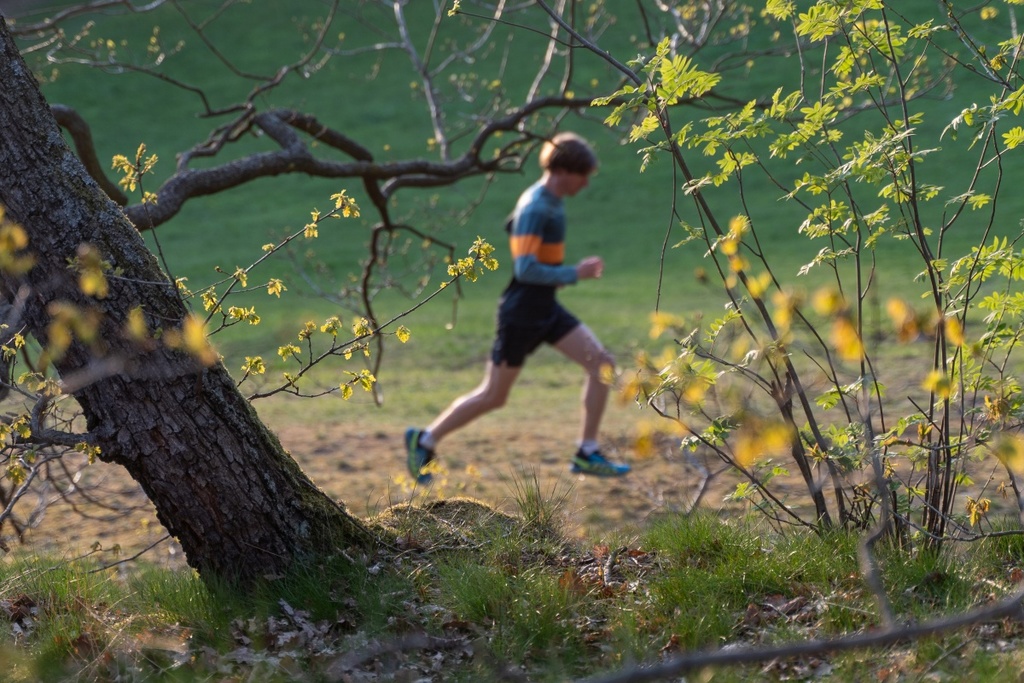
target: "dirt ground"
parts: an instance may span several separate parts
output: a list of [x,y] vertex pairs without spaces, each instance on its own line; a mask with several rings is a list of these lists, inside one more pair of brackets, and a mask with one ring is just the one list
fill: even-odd
[[[593,478],[569,473],[567,452],[553,452],[552,443],[571,443],[576,426],[575,415],[555,416],[527,428],[498,417],[485,419],[479,426],[452,434],[440,450],[443,469],[428,488],[412,487],[404,465],[401,426],[371,418],[309,424],[283,418],[266,420],[311,479],[331,497],[343,501],[356,516],[370,517],[397,503],[468,495],[515,515],[517,494],[532,487],[548,500],[559,502],[566,536],[602,543],[625,542],[656,515],[690,508],[704,485],[701,505],[715,509],[739,510],[739,504],[724,501],[740,480],[733,472],[720,472],[705,483],[698,461],[681,453],[676,442],[664,437],[648,456],[641,457],[635,449],[636,413],[614,406],[605,420],[606,454],[634,466],[629,476],[615,479]],[[56,496],[40,523],[26,536],[28,550],[72,558],[94,553],[105,563],[122,562],[144,552],[144,560],[168,566],[185,566],[181,549],[168,536],[141,490],[120,467],[98,463],[85,467],[76,485],[99,501],[116,504],[118,511],[75,498],[74,506]],[[772,491],[793,501],[806,501],[806,492],[793,467],[791,475],[773,480]],[[989,470],[971,473],[979,486],[989,482],[987,496],[999,505],[995,489],[999,473]],[[5,528],[3,540],[13,551],[19,544]],[[708,461],[710,470],[721,465]]]
[[[612,540],[615,536],[634,532],[654,513],[688,507],[702,479],[698,470],[678,457],[678,449],[663,443],[662,454],[639,459],[633,448],[633,437],[621,429],[611,436],[609,456],[632,463],[634,470],[627,477],[616,479],[594,478],[569,473],[567,453],[550,453],[551,431],[558,425],[538,425],[535,432],[502,425],[498,419],[485,429],[454,434],[444,445],[441,470],[430,487],[412,487],[405,471],[401,431],[355,420],[332,424],[300,425],[285,423],[271,426],[311,479],[329,495],[344,502],[356,516],[369,517],[396,503],[457,496],[472,497],[515,514],[517,492],[534,486],[546,499],[559,502],[568,536]],[[59,499],[49,506],[40,524],[26,536],[32,551],[44,550],[69,558],[98,553],[106,563],[124,560],[146,549],[145,560],[172,566],[184,565],[181,550],[167,535],[138,485],[119,467],[98,462],[85,468],[77,484],[98,500],[115,503],[121,510],[115,511],[77,499],[74,505]],[[724,488],[720,485],[706,500],[721,499]],[[12,549],[19,544],[6,532],[5,541]]]

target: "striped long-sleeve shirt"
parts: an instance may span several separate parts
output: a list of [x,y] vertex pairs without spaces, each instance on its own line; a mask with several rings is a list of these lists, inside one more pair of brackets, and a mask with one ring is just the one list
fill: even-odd
[[527,189],[520,197],[511,220],[510,245],[513,262],[513,278],[503,295],[501,307],[502,314],[518,320],[535,320],[548,314],[554,305],[556,289],[560,286],[577,283],[576,267],[564,265],[566,222],[562,199],[548,191],[541,180]]

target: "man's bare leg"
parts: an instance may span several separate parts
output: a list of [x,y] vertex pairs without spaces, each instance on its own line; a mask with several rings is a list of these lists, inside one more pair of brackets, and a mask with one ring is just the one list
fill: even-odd
[[505,405],[512,387],[521,371],[522,367],[511,367],[504,363],[496,365],[489,360],[484,379],[476,389],[454,400],[425,430],[429,435],[432,447],[446,435],[464,426],[482,415]]
[[555,344],[556,348],[586,370],[582,399],[583,411],[579,452],[573,457],[571,472],[601,476],[623,476],[631,470],[628,464],[609,461],[600,451],[597,441],[600,426],[611,387],[605,380],[610,377],[614,367],[614,359],[587,327],[580,324]]
[[554,347],[585,369],[586,377],[583,388],[582,402],[583,412],[580,435],[580,443],[596,442],[611,387],[605,381],[605,372],[610,377],[614,367],[614,358],[603,346],[589,328],[580,324],[556,343]]

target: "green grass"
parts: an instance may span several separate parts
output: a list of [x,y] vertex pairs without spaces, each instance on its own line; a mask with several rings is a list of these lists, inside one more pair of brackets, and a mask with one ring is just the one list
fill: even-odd
[[441,563],[438,568],[438,590],[445,604],[458,616],[476,624],[489,625],[493,632],[491,646],[495,656],[504,661],[521,662],[531,659],[544,661],[542,668],[556,676],[559,667],[571,672],[585,660],[583,648],[572,622],[583,608],[584,597],[575,594],[559,584],[559,577],[541,568],[524,568],[511,575],[507,569],[460,562],[456,564]]
[[534,472],[529,474],[514,475],[511,484],[511,493],[516,506],[526,525],[539,535],[548,535],[556,539],[565,523],[566,506],[572,492],[572,484],[556,481],[550,491],[544,491],[537,476]]
[[652,585],[655,612],[667,620],[685,648],[696,648],[722,645],[733,634],[737,615],[748,605],[767,595],[781,594],[790,598],[799,596],[804,586],[827,585],[834,579],[856,572],[850,538],[837,537],[819,546],[798,533],[783,538],[763,537],[754,529],[717,519],[710,515],[698,515],[692,518],[669,520],[656,524],[647,534],[648,540],[664,559],[667,565],[664,575]]
[[[514,666],[531,680],[556,681],[593,675],[687,650],[718,647],[728,643],[779,645],[815,637],[843,637],[878,626],[878,606],[857,573],[857,536],[839,533],[825,537],[795,530],[781,535],[752,520],[717,518],[709,514],[664,517],[649,528],[604,550],[569,546],[523,517],[510,517],[471,502],[453,501],[422,509],[401,508],[389,523],[394,543],[374,555],[323,561],[240,592],[227,585],[204,584],[192,573],[139,565],[129,574],[63,558],[7,558],[0,566],[1,607],[10,625],[0,638],[0,651],[9,681],[120,680],[200,681],[223,675],[260,681],[320,680],[342,656],[421,633],[459,642],[455,650],[410,650],[392,663],[404,668],[443,665],[447,680],[500,680],[503,667]],[[901,681],[926,681],[942,675],[988,680],[1020,666],[1016,650],[989,646],[1019,637],[1019,627],[1009,621],[867,652],[850,652],[714,670],[715,681],[776,680],[779,672],[826,664],[837,681],[856,681],[900,671]],[[962,612],[1012,588],[1004,567],[1021,565],[1003,538],[958,547],[943,557],[880,549],[879,560],[897,622],[920,622]],[[610,551],[620,543],[607,584],[603,579]],[[31,612],[17,612],[16,605],[31,606]]]
[[[375,577],[362,566],[337,557],[314,566],[299,567],[289,576],[273,577],[241,593],[236,587],[201,581],[192,571],[160,569],[142,562],[125,575],[85,560],[23,556],[0,565],[4,615],[12,624],[0,642],[0,656],[17,664],[4,675],[4,681],[115,680],[118,671],[134,680],[202,680],[226,665],[216,661],[241,647],[256,654],[280,648],[291,633],[337,630],[330,638],[359,629],[366,639],[393,633],[393,620],[404,613],[413,590],[408,578],[390,571]],[[288,680],[287,668],[270,661],[275,676],[264,680]],[[32,611],[16,618],[11,604],[22,604]],[[319,654],[313,642],[303,642],[295,651],[308,647],[311,658]]]
[[[603,111],[569,117],[562,127],[578,129],[593,140],[602,162],[590,188],[568,204],[570,261],[594,252],[606,257],[605,278],[565,289],[561,300],[593,328],[628,373],[634,351],[648,346],[648,314],[655,308],[714,320],[726,304],[721,288],[699,282],[695,270],[709,267],[701,244],[670,248],[684,237],[677,223],[697,220],[690,202],[681,197],[673,215],[673,200],[681,183],[664,157],[640,174],[636,145],[622,144],[623,133],[607,131],[597,120]],[[389,420],[388,430],[409,421],[428,421],[452,399],[477,383],[492,339],[495,301],[509,276],[502,224],[517,195],[535,175],[497,177],[478,210],[466,221],[454,215],[479,197],[483,183],[473,180],[443,189],[401,191],[392,210],[397,216],[421,228],[441,227],[441,235],[463,249],[479,234],[497,243],[502,268],[465,287],[452,328],[452,296],[443,295],[403,321],[414,333],[408,345],[390,344],[381,376],[387,405],[373,420]],[[331,194],[343,188],[368,207],[358,182],[290,176],[265,180],[189,203],[178,217],[147,238],[163,248],[171,275],[187,278],[194,291],[222,277],[214,268],[229,272],[260,257],[262,245],[304,225],[312,208],[326,209]],[[292,79],[260,100],[260,106],[300,107],[365,145],[382,159],[429,157],[430,122],[417,92],[409,86],[415,76],[401,54],[336,58],[306,79]],[[154,183],[172,173],[175,153],[204,139],[215,120],[197,117],[198,97],[137,73],[109,74],[71,64],[40,67],[48,99],[77,107],[91,123],[101,159],[132,153],[142,141],[159,157]],[[259,326],[238,325],[213,339],[235,373],[246,356],[264,356],[276,378],[288,366],[275,357],[278,346],[294,341],[303,324],[337,314],[350,321],[352,313],[313,295],[288,263],[280,260],[254,270],[252,283],[282,277],[289,289],[280,300],[260,292],[236,300],[239,305],[256,306],[263,319]],[[169,6],[153,14],[105,18],[90,37],[114,40],[120,55],[142,55],[153,26],[158,24],[163,45],[186,44],[161,65],[168,75],[204,86],[216,107],[238,100],[251,86],[213,58]],[[724,221],[746,207],[783,283],[809,293],[826,278],[822,271],[799,277],[794,274],[823,245],[796,234],[804,211],[779,198],[779,189],[750,172],[742,198],[733,184],[708,190],[706,197]],[[301,52],[300,29],[308,28],[318,6],[294,3],[286,13],[275,2],[231,5],[226,21],[213,24],[210,36],[240,69],[261,73]],[[921,147],[942,146],[942,162],[922,165],[923,179],[956,188],[956,170],[972,167],[968,136],[939,138],[944,126],[966,103],[988,101],[981,79],[963,78],[953,99],[912,102],[927,114],[916,133]],[[557,413],[577,404],[577,373],[555,354],[544,352],[532,359],[506,414],[514,421],[539,408]],[[329,223],[309,246],[331,276],[321,284],[332,291],[360,266],[373,216],[367,207],[362,218]],[[891,292],[916,302],[925,285],[912,279],[922,266],[906,242],[889,242],[879,253],[879,303]],[[728,73],[721,90],[736,97],[764,96],[788,78],[793,86],[799,71],[757,61],[745,78]],[[503,76],[503,87],[516,94],[524,92],[540,39],[523,30],[509,48],[516,67]],[[337,403],[266,403],[261,410],[290,419],[337,417]],[[1000,198],[997,229],[1012,233],[1024,215],[1024,195],[1009,192]],[[635,56],[639,31],[615,26],[605,34],[606,47],[622,60]],[[495,35],[493,50],[464,71],[482,78],[504,58],[504,26]],[[605,94],[611,82],[590,86],[586,77],[607,78],[607,69],[596,57],[581,55],[575,66],[587,87]],[[359,362],[338,362],[313,374],[310,382],[318,387],[336,386]],[[410,300],[391,292],[378,299],[378,317],[388,319],[411,306]],[[337,24],[348,48],[366,38],[354,17],[344,13]],[[967,248],[982,228],[980,222],[953,233],[947,257]],[[462,19],[442,22],[439,42],[466,39],[466,29]],[[424,26],[431,21],[432,3],[408,3],[414,24]],[[193,0],[186,9],[198,19],[222,5],[214,0]],[[901,5],[901,11],[926,16],[933,4],[916,0]],[[266,141],[246,138],[231,154],[267,149]],[[789,159],[779,165],[786,180],[803,172],[805,165]],[[929,223],[937,223],[945,205],[938,201],[925,207]],[[858,117],[843,128],[848,142],[867,119]],[[1020,173],[1018,155],[1005,158],[1008,178]],[[687,160],[698,170],[710,162],[693,150]],[[878,354],[899,358],[904,349],[883,345]],[[441,267],[430,273],[435,284],[444,277]],[[697,61],[718,56],[714,48]],[[366,405],[348,411],[361,416]]]

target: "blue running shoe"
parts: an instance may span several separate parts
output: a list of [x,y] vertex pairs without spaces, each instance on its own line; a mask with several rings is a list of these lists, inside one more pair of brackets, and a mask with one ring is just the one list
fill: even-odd
[[577,451],[572,461],[571,472],[607,477],[614,477],[626,475],[631,469],[630,465],[623,463],[617,463],[607,460],[599,451],[586,455],[581,451]]
[[405,433],[405,444],[407,452],[407,463],[408,469],[413,478],[420,484],[425,484],[431,482],[432,474],[422,472],[423,468],[435,458],[435,452],[421,445],[419,441],[424,431],[414,428],[408,428]]

